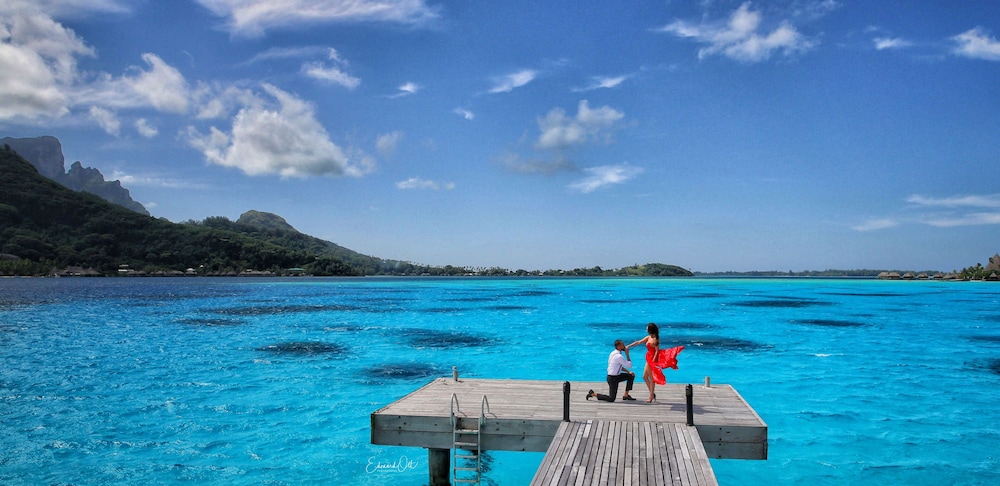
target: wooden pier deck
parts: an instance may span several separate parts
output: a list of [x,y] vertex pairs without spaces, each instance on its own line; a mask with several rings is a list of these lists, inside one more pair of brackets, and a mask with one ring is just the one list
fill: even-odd
[[532,486],[563,485],[697,485],[714,486],[718,484],[696,429],[684,424],[669,424],[645,422],[599,421],[586,421],[562,422],[532,482]]
[[[460,417],[480,417],[483,396],[487,396],[490,407],[486,417],[481,446],[483,450],[527,451],[546,452],[563,419],[563,382],[548,380],[462,379],[456,381],[449,377],[437,379],[371,414],[371,444],[410,446],[432,449],[451,449],[453,440],[450,413],[451,397],[454,392],[459,405],[456,415]],[[767,426],[732,386],[724,384],[713,384],[709,387],[693,385],[694,423],[709,458],[726,459],[767,459]],[[635,392],[638,401],[618,401],[611,403],[584,398],[589,389],[607,393],[606,382],[570,382],[570,420],[619,421],[686,424],[685,384],[669,384],[657,387],[658,402],[649,405],[642,400],[644,385],[638,383]]]

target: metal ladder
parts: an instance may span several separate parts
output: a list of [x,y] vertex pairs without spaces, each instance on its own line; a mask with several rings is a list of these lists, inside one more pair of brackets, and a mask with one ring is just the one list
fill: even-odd
[[[481,451],[482,428],[485,424],[486,414],[489,410],[489,403],[487,397],[483,396],[480,416],[474,423],[476,427],[470,428],[469,418],[456,417],[456,410],[460,411],[457,397],[453,392],[451,400],[451,423],[453,427],[452,468],[452,480],[453,484],[464,483],[470,483],[481,484]],[[475,467],[467,465],[460,466],[458,460],[474,461]]]

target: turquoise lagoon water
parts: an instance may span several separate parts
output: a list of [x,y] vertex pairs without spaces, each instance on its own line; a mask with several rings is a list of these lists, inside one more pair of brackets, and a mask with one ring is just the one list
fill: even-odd
[[[639,339],[649,321],[660,323],[664,344],[686,344],[678,371],[667,372],[672,383],[726,383],[734,385],[769,425],[769,460],[712,460],[720,484],[1000,484],[1000,284],[962,282],[781,279],[192,279],[0,279],[0,484],[425,484],[428,458],[425,449],[370,445],[369,414],[456,366],[464,377],[600,381],[613,338]],[[540,453],[493,452],[486,456],[486,484],[517,485],[529,482],[542,458]]]

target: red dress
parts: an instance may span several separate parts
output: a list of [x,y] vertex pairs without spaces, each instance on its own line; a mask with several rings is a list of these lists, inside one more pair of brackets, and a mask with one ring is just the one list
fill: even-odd
[[678,369],[676,356],[684,349],[684,346],[678,346],[667,349],[659,349],[654,357],[654,346],[648,340],[646,343],[647,348],[646,361],[650,368],[653,379],[656,384],[665,385],[666,381],[662,369],[667,368]]

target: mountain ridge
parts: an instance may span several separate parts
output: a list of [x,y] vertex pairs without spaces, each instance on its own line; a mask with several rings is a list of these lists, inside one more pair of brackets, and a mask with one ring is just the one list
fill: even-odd
[[65,168],[65,159],[60,141],[54,136],[39,136],[41,137],[18,138],[6,137],[0,140],[0,144],[8,146],[34,166],[40,174],[72,190],[94,194],[110,202],[150,217],[148,210],[140,203],[132,199],[129,190],[123,187],[119,180],[107,181],[99,169],[83,166],[80,161],[75,161],[67,172]]

